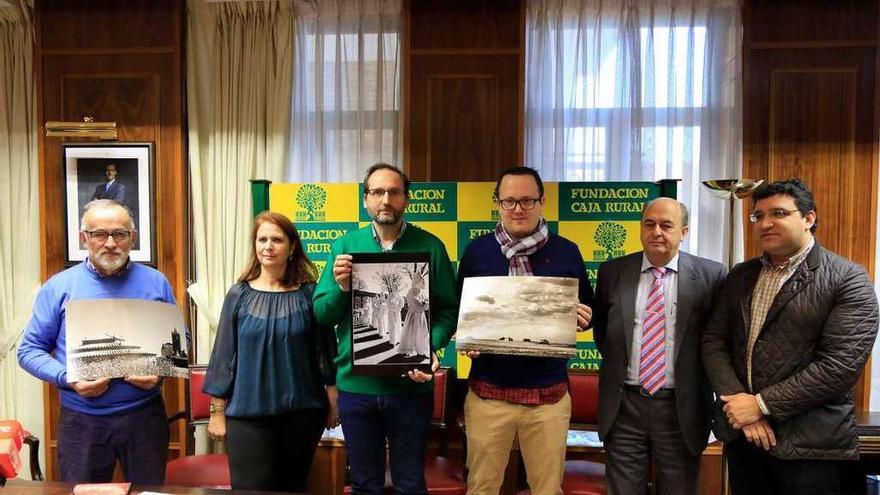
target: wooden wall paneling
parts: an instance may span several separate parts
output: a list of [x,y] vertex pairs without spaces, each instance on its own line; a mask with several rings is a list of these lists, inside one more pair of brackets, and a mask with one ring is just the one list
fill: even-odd
[[[42,124],[48,120],[81,121],[84,116],[117,122],[119,141],[150,141],[155,143],[154,210],[157,268],[167,276],[186,316],[185,284],[187,264],[186,220],[189,216],[186,169],[183,135],[183,106],[182,56],[183,2],[176,0],[121,0],[107,1],[85,0],[43,1],[36,2],[36,59],[40,160],[41,268],[43,280],[64,269],[65,251],[63,169],[61,162],[61,139],[43,137]],[[57,430],[60,408],[57,391],[46,384],[44,391],[46,413],[45,466],[49,479],[57,479]],[[182,380],[164,380],[163,391],[167,413],[172,414],[184,408],[184,388]],[[185,454],[187,442],[185,423],[172,424],[169,458]]]
[[[873,240],[865,242],[864,235],[873,231],[874,217],[863,213],[873,194],[872,188],[859,187],[874,174],[873,140],[874,136],[874,50],[865,48],[849,49],[775,50],[751,50],[750,75],[745,88],[745,99],[749,111],[744,126],[744,176],[776,180],[796,176],[805,179],[816,197],[820,222],[816,237],[827,247],[873,270]],[[758,243],[747,229],[746,254],[753,257],[759,253]]]
[[40,40],[41,48],[44,53],[103,53],[115,52],[127,54],[160,50],[173,53],[181,46],[182,32],[177,21],[181,19],[182,5],[181,0],[42,0],[38,0],[37,9],[51,14],[42,18],[42,28],[47,35]]
[[858,42],[873,44],[876,40],[878,6],[875,0],[836,0],[832,2],[824,0],[746,0],[743,19],[744,25],[748,30],[744,39],[746,49],[753,47],[785,46],[800,47],[811,45],[817,46]]
[[417,0],[408,2],[411,19],[411,47],[414,51],[457,50],[472,51],[479,50],[490,54],[493,50],[514,53],[519,49],[521,36],[520,25],[521,1],[499,0],[443,0],[421,1]]
[[[846,0],[839,2],[780,0],[750,0],[744,3],[743,160],[744,176],[757,179],[779,180],[794,176],[803,178],[812,189],[817,202],[819,222],[817,237],[822,245],[864,266],[873,276],[876,231],[878,108],[876,95],[878,86],[877,69],[879,39],[878,4],[877,0]],[[871,362],[856,387],[856,406],[864,411],[869,407]],[[760,254],[757,242],[746,223],[746,257]]]
[[480,164],[494,164],[499,162],[499,143],[497,136],[501,133],[499,117],[499,78],[493,74],[442,74],[428,76],[426,105],[428,114],[425,120],[427,141],[425,162],[426,176],[437,181],[475,181],[473,170],[478,169]]
[[468,181],[493,180],[499,170],[516,164],[518,158],[519,112],[518,89],[519,63],[516,56],[504,55],[462,57],[444,56],[413,57],[410,116],[410,166],[413,179],[437,181],[450,180]]
[[854,240],[852,231],[843,229],[825,229],[824,226],[844,225],[853,218],[855,204],[841,193],[850,190],[856,185],[855,140],[856,112],[856,72],[853,68],[821,69],[786,69],[774,70],[770,77],[769,134],[769,152],[767,177],[773,180],[795,177],[801,178],[813,189],[818,211],[821,215],[817,232],[822,243],[842,256],[853,259]]
[[524,10],[522,1],[478,0],[480,1],[444,0],[433,2],[409,1],[405,3],[404,62],[405,153],[408,173],[413,180],[450,181],[493,180],[499,170],[523,162],[523,62]]

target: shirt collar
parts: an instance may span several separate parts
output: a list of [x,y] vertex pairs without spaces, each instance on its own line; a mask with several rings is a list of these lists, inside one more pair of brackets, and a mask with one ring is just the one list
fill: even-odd
[[402,236],[407,226],[407,222],[404,220],[401,221],[401,227],[397,236],[389,249],[383,247],[382,243],[375,225],[375,222],[371,222],[372,235],[374,240],[383,252],[391,251]]
[[[678,269],[679,257],[680,253],[676,253],[676,255],[667,263],[663,266],[667,269],[677,273]],[[653,266],[649,260],[644,252],[643,252],[641,268],[640,272],[644,272],[650,270]]]
[[105,275],[98,271],[91,261],[91,259],[87,257],[85,261],[87,269],[94,274],[101,278],[110,278],[122,276],[128,273],[131,269],[133,265],[131,258],[129,257],[125,265],[117,272],[111,275]]
[[785,263],[777,267],[773,265],[768,254],[766,252],[759,258],[763,266],[781,270],[790,269],[798,266],[808,255],[815,244],[815,237],[813,237],[807,245],[788,259]]

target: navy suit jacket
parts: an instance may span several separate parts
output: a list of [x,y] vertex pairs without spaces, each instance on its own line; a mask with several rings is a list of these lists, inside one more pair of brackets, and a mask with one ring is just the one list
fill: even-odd
[[117,180],[107,189],[106,187],[106,183],[102,183],[96,186],[96,187],[91,200],[102,199],[110,199],[121,203],[125,203],[126,195],[126,187]]

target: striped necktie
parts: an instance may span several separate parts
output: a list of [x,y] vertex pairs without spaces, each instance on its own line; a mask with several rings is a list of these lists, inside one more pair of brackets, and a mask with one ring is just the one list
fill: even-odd
[[639,382],[642,388],[652,395],[664,386],[666,375],[666,357],[665,332],[666,328],[665,305],[663,290],[663,278],[666,272],[666,267],[652,267],[651,271],[654,278],[652,282],[645,307],[642,334],[642,340],[640,353]]

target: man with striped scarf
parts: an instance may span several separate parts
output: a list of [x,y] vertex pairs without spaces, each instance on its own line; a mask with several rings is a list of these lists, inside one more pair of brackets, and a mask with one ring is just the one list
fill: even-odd
[[[473,360],[465,409],[468,450],[468,494],[498,494],[514,439],[518,438],[532,493],[536,495],[561,494],[561,490],[571,405],[568,389],[567,359],[561,358],[497,355],[468,352]],[[545,201],[543,183],[536,170],[526,167],[514,167],[499,174],[494,194],[501,218],[494,232],[475,239],[469,244],[461,258],[458,275],[459,292],[465,277],[492,276],[538,276],[579,278],[578,330],[585,330],[590,323],[593,294],[579,249],[574,243],[550,232],[541,212]]]

